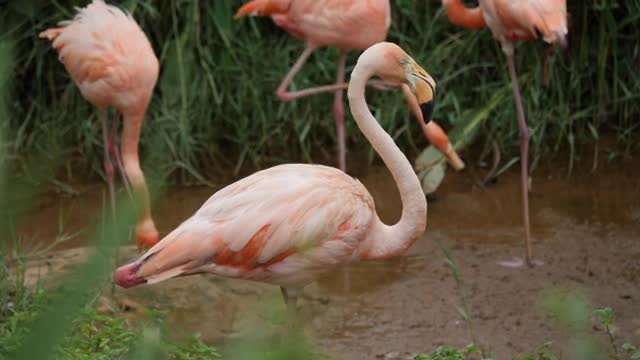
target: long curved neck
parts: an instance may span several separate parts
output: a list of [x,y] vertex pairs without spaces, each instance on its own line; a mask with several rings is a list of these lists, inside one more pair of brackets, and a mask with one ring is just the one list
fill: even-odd
[[373,223],[367,238],[364,242],[361,257],[366,258],[385,258],[400,254],[422,235],[426,229],[427,203],[419,181],[408,160],[388,134],[379,124],[370,111],[365,101],[365,89],[368,79],[373,75],[368,63],[356,65],[352,73],[348,91],[348,96],[350,108],[358,126],[390,171],[398,187],[403,207],[401,218],[397,224],[390,226],[383,224],[378,218],[374,219]]
[[486,27],[486,23],[480,6],[473,8],[468,8],[463,4],[462,0],[447,0],[443,2],[449,20],[454,24],[469,29],[478,29]]

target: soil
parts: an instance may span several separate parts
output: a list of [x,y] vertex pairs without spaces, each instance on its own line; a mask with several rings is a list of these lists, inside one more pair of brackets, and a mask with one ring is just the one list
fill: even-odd
[[[428,231],[405,256],[391,261],[362,263],[338,270],[306,288],[299,306],[305,329],[320,350],[338,359],[402,359],[412,354],[430,351],[441,345],[465,346],[474,338],[498,359],[509,359],[551,340],[557,353],[569,354],[570,338],[575,335],[544,311],[542,303],[550,291],[570,290],[587,296],[594,308],[609,306],[615,310],[613,331],[619,346],[624,342],[640,343],[640,184],[638,167],[623,167],[615,169],[600,169],[597,174],[583,173],[567,177],[565,168],[537,171],[532,183],[531,210],[534,257],[545,264],[535,268],[504,268],[496,263],[523,254],[523,237],[518,172],[511,171],[501,176],[497,184],[485,189],[479,187],[468,173],[449,173],[436,201],[429,203]],[[115,311],[135,319],[144,317],[144,306],[166,311],[166,321],[176,334],[197,333],[208,343],[219,344],[257,327],[275,332],[283,325],[278,316],[284,312],[279,289],[263,284],[198,275],[151,286],[116,291],[115,296],[104,295],[101,311]],[[96,217],[102,202],[104,185],[96,184],[79,189],[81,194],[72,198],[46,197],[21,226],[20,233],[27,238],[51,239],[56,236],[61,215],[67,232],[80,231]],[[161,231],[166,233],[190,215],[215,191],[210,188],[188,188],[169,191],[154,212]],[[397,220],[402,206],[386,168],[375,167],[357,174],[373,195],[382,218],[388,222]],[[67,249],[35,263],[31,270],[32,279],[47,272],[57,274],[86,257],[85,241],[82,234],[61,246]],[[438,242],[448,249],[457,262],[473,331],[458,312],[464,300]],[[606,336],[599,326],[589,329],[597,341],[606,342]],[[136,256],[133,248],[126,248],[120,256],[121,263]]]

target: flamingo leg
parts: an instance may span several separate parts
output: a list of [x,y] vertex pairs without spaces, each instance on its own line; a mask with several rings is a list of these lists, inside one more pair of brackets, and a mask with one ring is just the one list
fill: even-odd
[[[276,96],[283,101],[290,101],[304,97],[310,96],[323,93],[337,92],[338,91],[348,89],[348,83],[344,83],[344,76],[343,80],[335,84],[315,87],[297,91],[289,91],[287,90],[295,77],[300,71],[311,55],[317,48],[315,45],[307,44],[307,46],[296,62],[282,81],[276,91]],[[379,81],[373,80],[367,84],[380,90],[389,90],[397,87],[399,85],[384,81]],[[344,61],[346,62],[346,55]]]
[[317,48],[316,46],[309,44],[308,43],[305,49],[278,87],[276,95],[281,101],[289,101],[308,96],[330,92],[335,92],[342,89],[345,89],[348,85],[343,83],[330,85],[320,86],[292,92],[287,90],[295,77],[300,71],[311,55]]
[[139,141],[143,117],[143,114],[137,114],[136,116],[124,119],[121,141],[121,149],[124,168],[127,177],[131,184],[136,204],[140,206],[140,212],[136,228],[136,236],[138,249],[150,248],[159,241],[159,234],[156,228],[151,215],[151,210],[150,197],[143,172],[140,166],[138,150]]
[[[343,100],[343,94],[344,90],[342,89],[336,91],[334,101],[334,112],[338,145],[339,166],[340,170],[346,173],[346,155],[345,114]],[[347,51],[341,50],[338,64],[336,85],[343,84],[345,80],[345,72],[347,57]],[[348,267],[344,267],[344,290],[348,292],[350,288],[350,276]]]
[[[346,173],[346,156],[345,121],[345,114],[343,100],[343,89],[336,91],[334,102],[334,113],[336,125],[336,129],[338,144],[338,148],[339,164],[340,170]],[[338,64],[336,85],[345,83],[345,72],[347,56],[347,51],[341,50]],[[348,267],[344,267],[343,273],[344,279],[344,289],[347,293],[350,288],[350,276]]]
[[100,109],[100,117],[102,126],[104,154],[104,158],[103,162],[105,173],[107,180],[110,200],[111,210],[114,221],[116,217],[115,194],[114,183],[114,169],[113,164],[110,157],[110,153],[109,136],[107,122],[107,109]]
[[521,158],[521,178],[522,196],[523,216],[525,235],[525,264],[530,267],[536,265],[532,259],[532,251],[530,239],[530,223],[528,189],[528,161],[529,139],[529,132],[525,116],[517,75],[513,52],[507,53],[507,60],[515,98],[519,124],[520,136]]
[[127,177],[116,141],[118,127],[120,120],[119,114],[113,119],[111,131],[109,138],[109,147],[111,154],[115,159],[116,164],[119,172],[122,178],[123,183],[125,186],[130,196],[132,195],[130,185]]
[[[343,99],[344,89],[340,89],[335,93],[334,104],[334,112],[338,144],[339,162],[339,169],[346,173],[346,151],[345,128],[345,113]],[[345,82],[345,72],[347,57],[347,51],[341,50],[338,64],[336,86]]]

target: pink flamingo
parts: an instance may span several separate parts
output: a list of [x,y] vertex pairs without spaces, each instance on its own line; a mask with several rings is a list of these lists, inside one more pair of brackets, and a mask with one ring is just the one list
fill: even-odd
[[488,26],[501,44],[506,56],[515,97],[518,116],[521,145],[521,172],[523,212],[523,218],[525,234],[525,260],[516,259],[515,261],[501,262],[502,265],[515,267],[524,265],[533,266],[540,263],[532,260],[532,251],[530,241],[530,224],[528,190],[528,162],[529,130],[527,125],[519,87],[514,59],[514,40],[532,40],[542,37],[545,42],[566,47],[566,37],[568,32],[567,19],[566,0],[479,0],[479,6],[475,8],[466,8],[461,0],[442,0],[448,16],[452,23],[470,29],[478,29]]
[[375,211],[374,199],[360,182],[336,168],[309,164],[286,164],[260,171],[222,189],[209,198],[197,212],[137,260],[116,270],[114,276],[115,283],[125,288],[147,283],[151,284],[179,276],[207,273],[280,285],[289,311],[294,312],[300,289],[319,275],[351,261],[387,258],[400,255],[424,233],[426,227],[427,203],[419,181],[408,160],[378,123],[368,108],[365,98],[365,89],[368,79],[374,75],[410,86],[412,94],[423,109],[428,109],[435,96],[435,81],[396,44],[380,43],[371,47],[361,55],[351,77],[348,94],[350,108],[359,127],[389,169],[398,186],[403,206],[401,219],[393,227],[382,223]]
[[[112,211],[115,216],[114,168],[111,158],[113,154],[126,187],[130,181],[138,202],[143,206],[136,229],[137,247],[151,247],[159,241],[159,235],[151,216],[149,195],[139,161],[138,146],[142,123],[158,77],[159,64],[147,37],[130,15],[116,7],[105,4],[102,0],[93,0],[91,4],[80,9],[73,20],[62,22],[59,28],[53,28],[42,32],[39,36],[51,40],[54,48],[58,51],[60,59],[85,98],[99,108],[104,142],[104,166],[108,184]],[[114,107],[123,115],[123,126],[121,144],[122,158],[118,150],[115,139],[118,126],[118,116],[113,120],[110,132],[107,123],[107,107]]]
[[[294,36],[307,42],[306,48],[280,84],[276,92],[277,97],[283,101],[289,101],[307,96],[330,92],[335,92],[334,105],[334,113],[338,143],[339,157],[339,168],[346,172],[346,152],[344,122],[343,90],[347,87],[345,82],[345,70],[348,51],[352,49],[364,50],[374,44],[385,40],[391,21],[389,0],[369,0],[365,1],[343,0],[253,0],[241,7],[236,14],[236,19],[249,14],[254,15],[271,16],[274,22]],[[340,49],[336,82],[334,85],[321,86],[298,91],[288,91],[289,87],[295,77],[315,50],[325,46],[333,46]],[[451,165],[458,170],[464,168],[464,164],[449,142],[448,138],[435,122],[429,122],[425,134],[432,143],[438,144],[437,148],[446,155]],[[386,87],[390,84],[377,84],[378,87]]]

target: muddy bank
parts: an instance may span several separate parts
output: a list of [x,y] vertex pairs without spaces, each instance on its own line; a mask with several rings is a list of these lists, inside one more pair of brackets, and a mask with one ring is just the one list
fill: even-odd
[[[528,351],[549,340],[565,345],[570,334],[546,317],[539,304],[545,291],[555,288],[577,289],[587,295],[596,307],[611,306],[616,312],[614,331],[620,342],[640,342],[640,187],[637,170],[624,168],[594,175],[582,174],[567,179],[561,169],[534,177],[531,211],[535,258],[544,261],[544,266],[534,269],[511,269],[499,267],[496,262],[522,254],[522,237],[518,173],[511,172],[501,177],[495,186],[484,190],[474,185],[473,177],[463,174],[448,177],[440,191],[438,201],[430,203],[427,234],[414,245],[406,256],[392,261],[355,264],[348,268],[351,286],[346,288],[342,271],[335,272],[305,290],[306,297],[300,304],[306,331],[313,336],[319,348],[342,359],[368,359],[403,356],[429,350],[443,344],[463,346],[471,341],[470,332],[455,308],[461,301],[455,282],[435,240],[449,248],[459,265],[479,342],[501,360]],[[166,310],[168,324],[179,333],[200,333],[207,342],[219,344],[255,326],[276,331],[278,313],[284,310],[278,288],[263,285],[202,275],[116,293],[116,301],[129,309],[124,315],[133,318],[142,317],[141,306]],[[200,206],[214,190],[197,188],[170,191],[156,212],[161,231],[167,232]],[[374,196],[383,219],[393,221],[399,216],[401,205],[386,169],[374,168],[359,177]],[[57,206],[85,210],[66,213],[80,224],[89,216],[85,206],[93,200],[60,200],[32,215],[49,219]],[[62,268],[82,257],[83,250],[69,250],[41,267]],[[101,310],[108,311],[117,307],[106,299]],[[121,255],[123,261],[134,256],[130,249]],[[595,329],[596,337],[604,339],[602,331]],[[44,233],[46,220],[40,229]]]

